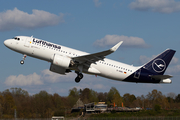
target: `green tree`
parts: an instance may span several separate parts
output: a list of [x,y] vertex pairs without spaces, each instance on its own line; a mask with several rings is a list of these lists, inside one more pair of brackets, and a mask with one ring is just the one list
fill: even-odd
[[121,106],[122,108],[122,98],[119,93],[115,93],[113,97],[113,98],[112,102],[115,103],[119,108]]
[[4,110],[4,106],[5,100],[4,102],[4,98],[0,93],[0,118],[2,118],[3,108]]
[[61,96],[60,96],[56,93],[52,95],[51,98],[52,104],[53,106],[49,108],[48,112],[50,112],[47,114],[52,115],[58,116],[62,115],[62,111],[63,113],[62,108],[64,108],[64,106],[61,99]]
[[91,89],[90,92],[90,97],[89,101],[92,102],[99,102],[98,95],[99,94],[95,91]]
[[160,111],[161,110],[161,106],[157,104],[154,106],[154,110],[156,111]]
[[74,87],[74,88],[69,90],[68,101],[69,101],[69,105],[72,107],[75,105],[80,96],[79,94],[81,93],[77,90],[78,89]]
[[180,103],[180,94],[179,94],[175,97],[175,101],[179,103]]
[[4,107],[3,112],[7,118],[12,118],[14,114],[13,115],[14,111],[15,107],[16,109],[15,102],[12,95],[9,90],[8,88],[7,90],[3,91],[2,95],[4,96]]
[[80,97],[84,104],[85,103],[86,104],[87,103],[94,102],[98,102],[99,100],[98,101],[98,96],[97,92],[93,91],[92,89],[86,88],[84,89],[80,92],[80,94],[81,92]]
[[122,106],[122,97],[121,97],[119,92],[118,91],[115,87],[111,87],[110,91],[108,93],[107,98],[108,102],[106,103],[110,105],[110,103],[114,103],[118,106]]
[[31,106],[31,102],[29,101],[30,99],[29,100],[29,95],[27,91],[23,90],[20,88],[11,88],[10,90],[15,102],[16,108],[17,114],[18,112],[17,117],[22,118],[27,117],[31,117],[29,113],[30,113]]
[[97,92],[97,97],[99,101],[103,102],[107,102],[107,92],[104,93],[102,92],[98,93]]
[[84,104],[85,103],[86,104],[90,102],[89,100],[91,96],[90,95],[90,89],[88,88],[86,88],[82,90],[80,97]]
[[56,108],[54,109],[58,108],[61,108],[62,104],[61,100],[61,96],[59,96],[56,92],[55,94],[53,94],[52,98],[53,106]]
[[151,93],[149,92],[146,97],[150,102],[151,106],[151,108],[155,108],[153,107],[157,104],[161,106],[161,108],[165,108],[164,109],[169,107],[169,104],[166,98],[162,93],[163,92],[157,91],[155,88],[154,91],[153,89]]
[[74,97],[79,98],[79,94],[81,93],[77,90],[78,89],[74,87],[74,88],[69,90],[69,95],[67,96],[71,96]]
[[128,107],[132,106],[133,101],[136,100],[135,94],[134,96],[133,94],[131,95],[128,93],[127,93],[123,95],[123,99],[125,107],[126,106],[130,106]]
[[51,114],[50,115],[51,111],[50,113],[51,110],[50,110],[53,105],[51,98],[51,94],[50,96],[46,91],[40,91],[39,94],[35,94],[34,97],[35,103],[34,101],[35,106],[34,104],[37,113],[41,116],[39,117],[46,118],[44,117],[48,118]]
[[112,103],[113,97],[116,93],[119,93],[115,87],[111,87],[110,91],[108,93],[107,98],[108,102]]
[[10,90],[13,96],[16,97],[21,96],[28,97],[29,95],[27,91],[23,90],[20,88],[11,88]]

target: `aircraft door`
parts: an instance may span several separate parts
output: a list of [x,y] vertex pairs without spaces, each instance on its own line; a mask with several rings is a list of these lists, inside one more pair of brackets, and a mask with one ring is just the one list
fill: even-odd
[[26,37],[24,46],[26,47],[30,47],[31,39],[33,38],[27,38]]
[[134,74],[134,78],[139,79],[141,71],[141,69],[138,69]]

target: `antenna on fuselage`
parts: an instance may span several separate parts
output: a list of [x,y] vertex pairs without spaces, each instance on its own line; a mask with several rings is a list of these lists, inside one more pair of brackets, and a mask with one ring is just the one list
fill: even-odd
[[33,38],[33,35],[30,37]]

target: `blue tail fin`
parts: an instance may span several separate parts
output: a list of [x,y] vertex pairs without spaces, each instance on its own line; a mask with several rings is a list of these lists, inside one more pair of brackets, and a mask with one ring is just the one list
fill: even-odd
[[153,59],[144,65],[143,68],[147,70],[155,75],[163,75],[167,68],[170,62],[176,51],[174,50],[168,49],[166,50],[162,53],[157,56]]

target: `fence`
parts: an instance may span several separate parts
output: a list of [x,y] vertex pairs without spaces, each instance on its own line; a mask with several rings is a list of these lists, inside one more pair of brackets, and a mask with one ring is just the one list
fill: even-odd
[[173,117],[113,117],[101,118],[97,117],[99,118],[82,118],[84,117],[78,118],[67,118],[64,120],[180,120],[180,116],[176,116],[178,117],[175,116]]
[[[63,120],[180,120],[180,116],[174,116],[170,117],[172,116],[165,117],[160,116],[156,117],[108,117],[104,118],[106,117],[102,118],[104,117],[99,118],[101,117],[93,118],[86,118],[82,117],[78,118],[73,117],[71,118],[66,118]],[[0,119],[1,120],[51,120],[51,118],[42,118],[44,119],[39,118],[25,119],[21,118],[18,118],[14,119]]]

